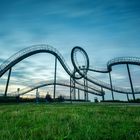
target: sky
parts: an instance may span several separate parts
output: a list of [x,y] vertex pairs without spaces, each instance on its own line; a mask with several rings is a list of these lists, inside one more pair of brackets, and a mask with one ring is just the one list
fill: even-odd
[[[70,56],[71,50],[74,46],[82,46],[88,54],[90,61],[90,65],[93,67],[106,67],[106,62],[113,58],[123,56],[130,56],[139,57],[140,31],[140,1],[138,0],[94,0],[0,0],[0,64],[6,59],[18,51],[26,47],[37,44],[49,44],[58,50],[64,57],[67,63],[72,68],[71,60]],[[11,87],[9,91],[13,89],[13,87],[17,88],[15,82],[27,83],[35,82],[39,81],[53,78],[54,68],[54,57],[48,54],[38,54],[27,59],[16,65],[14,68],[11,79]],[[115,66],[112,73],[112,78],[115,85],[122,85],[129,86],[126,70],[125,66]],[[131,66],[134,82],[136,86],[139,86],[139,80],[138,76],[140,76],[139,68],[135,66]],[[59,63],[58,72],[58,78],[69,78]],[[93,74],[101,80],[108,82],[108,79],[106,75],[98,74]],[[2,87],[7,75],[5,74],[1,79],[1,89]],[[119,94],[115,94],[117,99],[124,98]],[[105,97],[110,100],[110,93]]]

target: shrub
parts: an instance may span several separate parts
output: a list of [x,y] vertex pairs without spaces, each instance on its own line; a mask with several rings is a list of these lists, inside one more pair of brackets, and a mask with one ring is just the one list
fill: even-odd
[[64,97],[61,95],[59,96],[58,96],[57,100],[58,98],[58,102],[63,102],[64,101]]
[[52,102],[52,98],[50,94],[46,94],[46,98],[45,96],[46,102]]

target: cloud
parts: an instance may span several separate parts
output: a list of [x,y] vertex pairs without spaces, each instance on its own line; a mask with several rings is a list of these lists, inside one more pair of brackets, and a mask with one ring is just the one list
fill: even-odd
[[[46,0],[48,1],[40,0],[41,1],[34,0],[14,1],[6,0],[0,3],[0,19],[1,17],[0,26],[0,64],[10,56],[20,50],[28,46],[35,44],[49,44],[57,48],[64,57],[69,66],[73,69],[70,58],[71,49],[75,46],[79,46],[83,47],[88,54],[90,59],[90,65],[98,67],[106,67],[107,61],[115,57],[122,56],[139,56],[139,50],[140,38],[139,34],[140,28],[139,29],[140,20],[139,13],[140,15],[139,5],[140,7],[140,2],[136,0],[132,1],[128,1],[122,0],[114,1],[110,0],[107,2],[103,0],[98,1],[86,0],[73,0],[69,1],[59,0],[61,1],[53,0]],[[39,54],[28,58],[15,66],[13,69],[13,78],[21,79],[28,82],[28,79],[33,79],[38,81],[47,77],[51,79],[53,77],[54,67],[54,57],[51,57],[47,54]],[[123,71],[118,69],[114,72],[114,68],[112,74],[113,78],[119,81],[125,78],[123,74],[119,74],[116,71]],[[67,78],[67,74],[63,75],[64,71],[59,67],[58,79]],[[107,81],[108,77],[101,74],[95,74],[96,77],[104,81]],[[137,73],[139,72],[134,68]],[[135,72],[134,76],[137,74]]]
[[126,78],[126,76],[120,74],[114,73],[113,72],[112,77],[113,79],[117,80],[121,80]]
[[1,58],[0,59],[0,64],[4,62],[5,59]]

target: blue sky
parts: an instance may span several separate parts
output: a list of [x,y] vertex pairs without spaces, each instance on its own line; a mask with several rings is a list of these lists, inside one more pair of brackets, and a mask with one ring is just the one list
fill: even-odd
[[[59,51],[65,58],[68,63],[71,67],[70,54],[71,49],[75,46],[80,46],[84,48],[88,54],[90,59],[90,65],[94,66],[105,67],[108,60],[109,60],[115,57],[124,56],[135,56],[139,57],[140,31],[140,1],[138,0],[79,0],[12,0],[1,0],[0,3],[0,63],[14,53],[28,46],[35,44],[41,44],[43,43],[51,45],[59,50]],[[47,78],[47,76],[53,75],[53,66],[55,65],[49,63],[53,58],[50,54],[46,59],[46,55],[41,55],[39,54],[28,59],[15,67],[15,73],[13,77],[16,81],[16,77],[24,77],[25,81],[31,79],[35,77],[34,73],[39,65],[40,69],[44,69],[44,61],[48,62],[46,66],[47,72],[40,71],[37,77],[44,77],[45,73]],[[113,74],[115,80],[121,77],[126,80],[124,74],[125,69],[117,67],[112,74]],[[96,76],[106,81],[106,76],[98,75]],[[60,70],[59,75],[60,77],[64,76],[62,70]],[[134,79],[136,84],[140,81]],[[35,67],[27,67],[29,64]],[[130,68],[134,71],[135,67]],[[24,66],[24,71],[20,72],[21,69],[22,71]],[[60,65],[59,69],[62,69]],[[138,67],[136,70],[138,71]]]

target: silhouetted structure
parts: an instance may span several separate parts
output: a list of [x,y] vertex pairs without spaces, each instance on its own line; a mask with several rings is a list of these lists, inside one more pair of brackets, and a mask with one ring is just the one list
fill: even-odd
[[[104,101],[104,96],[103,89],[107,89],[111,91],[113,101],[114,99],[114,93],[112,92],[117,92],[119,93],[126,94],[129,101],[129,97],[128,95],[131,94],[133,95],[133,100],[135,100],[135,94],[140,94],[140,88],[134,88],[129,67],[130,63],[132,65],[140,65],[140,58],[134,57],[121,57],[110,60],[107,64],[107,68],[103,69],[98,69],[89,67],[89,59],[87,54],[84,49],[78,46],[74,47],[71,52],[71,59],[73,66],[73,70],[71,70],[60,53],[54,48],[48,45],[42,44],[40,45],[35,45],[24,49],[18,52],[8,59],[3,62],[0,66],[0,77],[9,70],[4,96],[7,96],[8,87],[12,70],[12,66],[13,67],[18,63],[26,58],[38,53],[49,53],[55,56],[55,65],[54,78],[53,82],[35,86],[33,88],[23,91],[24,90],[17,91],[20,93],[15,92],[15,96],[19,95],[17,96],[23,95],[35,89],[37,89],[46,85],[54,85],[54,92],[53,97],[55,100],[56,89],[56,85],[58,85],[70,87],[70,98],[72,101],[72,97],[75,101],[76,97],[76,89],[78,89],[78,100],[80,97],[80,91],[84,91],[85,96],[85,100],[88,100],[88,93],[91,93],[102,97]],[[116,65],[120,65],[121,64],[125,64],[127,68],[131,88],[127,88],[117,87],[113,85],[112,80],[111,74],[112,70],[112,67]],[[70,82],[64,83],[58,82],[56,81],[57,73],[57,60],[58,60],[70,77]],[[108,73],[109,77],[110,83],[106,83],[98,80],[90,75],[89,75],[88,71],[95,72],[104,73]],[[77,53],[81,53],[84,59],[84,64],[80,65],[79,64],[77,60]],[[84,82],[79,82],[80,79],[82,79],[82,77]],[[91,84],[89,87],[88,82],[92,83],[92,87]],[[95,88],[94,84],[95,85],[97,86]]]

